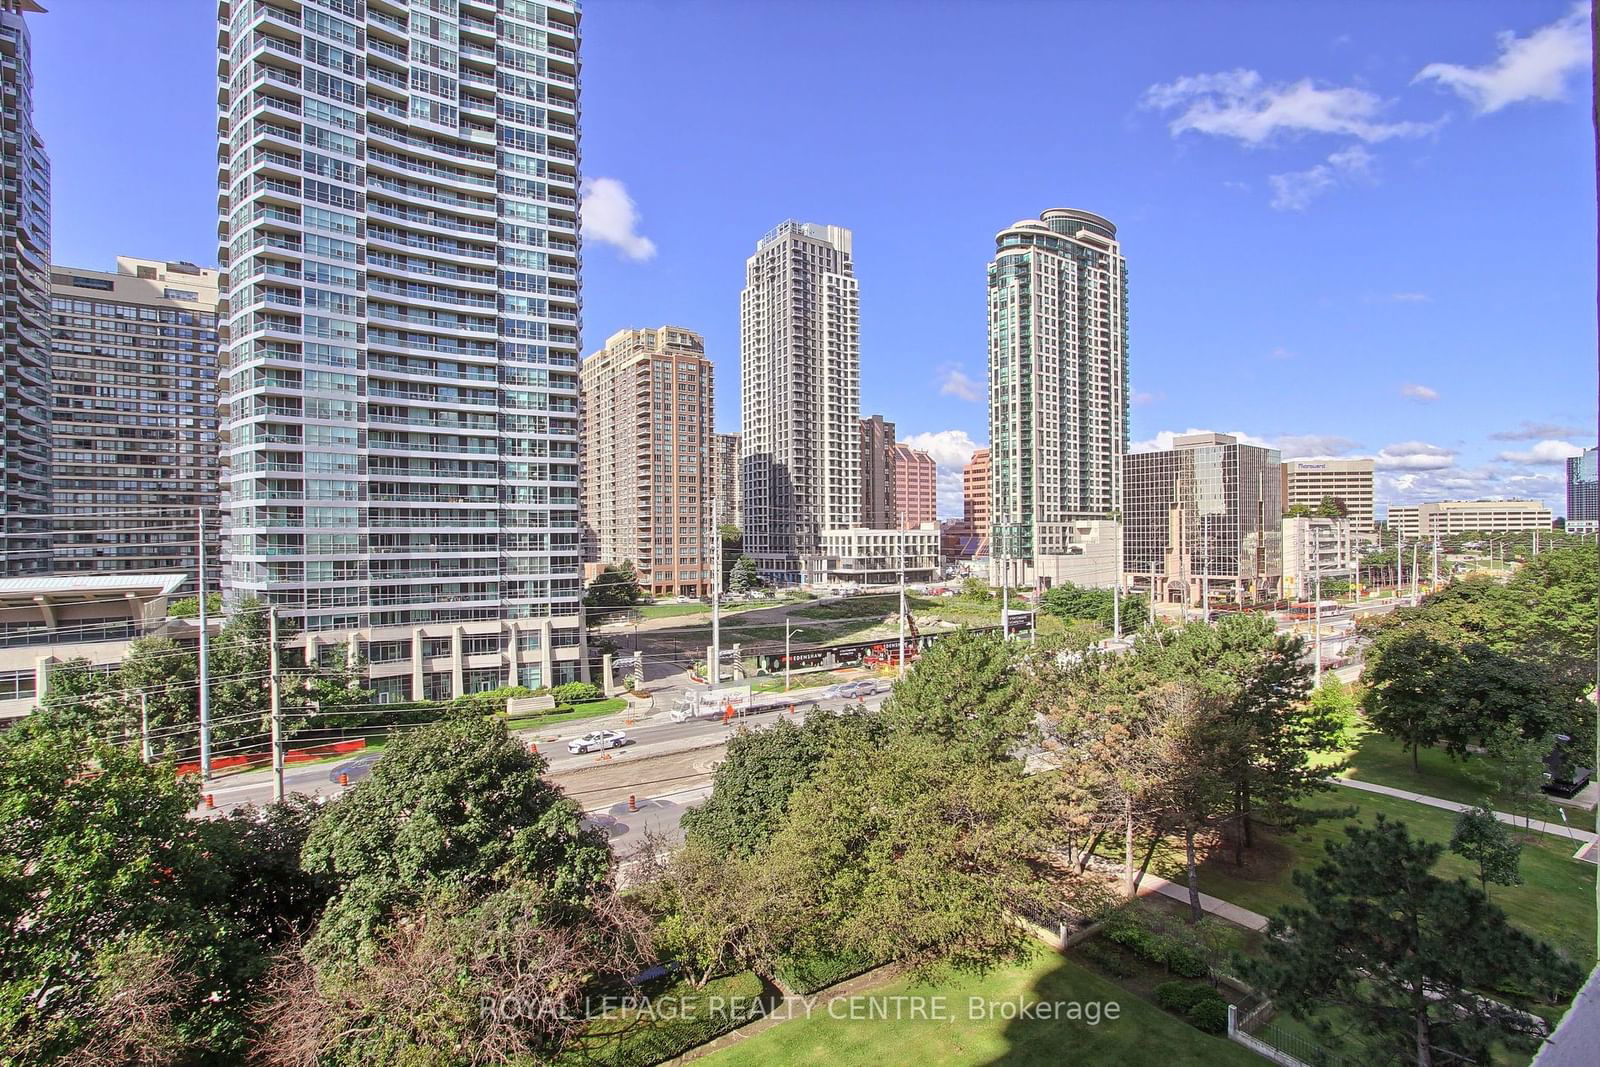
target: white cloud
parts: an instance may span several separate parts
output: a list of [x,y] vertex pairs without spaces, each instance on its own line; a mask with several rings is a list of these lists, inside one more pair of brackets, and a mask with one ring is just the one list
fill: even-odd
[[622,181],[613,178],[601,177],[584,180],[581,208],[582,232],[585,238],[613,245],[627,258],[636,261],[647,261],[656,255],[656,246],[653,241],[637,232],[640,216]]
[[1162,430],[1151,439],[1130,442],[1129,452],[1163,451],[1172,448],[1175,437],[1201,433],[1222,432],[1234,437],[1241,443],[1266,448],[1277,447],[1273,442],[1241,431],[1214,431],[1206,429],[1191,428],[1181,431]]
[[973,453],[981,446],[964,430],[945,430],[934,432],[924,432],[897,439],[897,443],[928,452],[939,466],[960,469],[970,460]]
[[1280,361],[1292,359],[1296,353],[1283,346],[1275,346],[1268,354],[1269,359]]
[[1418,292],[1395,292],[1390,295],[1390,300],[1394,302],[1403,303],[1417,303],[1426,302],[1430,299],[1426,293]]
[[1284,459],[1323,459],[1339,457],[1357,446],[1357,442],[1338,435],[1298,434],[1278,436],[1274,445],[1280,450]]
[[1439,398],[1438,391],[1426,385],[1413,383],[1401,385],[1400,394],[1406,397],[1424,403],[1431,403]]
[[982,398],[982,385],[968,376],[962,367],[956,364],[945,364],[940,369],[941,379],[939,392],[943,395],[949,395],[968,402],[979,402]]
[[1370,180],[1373,155],[1361,144],[1352,144],[1348,148],[1332,153],[1325,162],[1317,164],[1307,170],[1270,175],[1268,181],[1274,194],[1269,206],[1277,210],[1304,211],[1317,196],[1343,181],[1351,179]]
[[1564,505],[1564,474],[1530,472],[1483,466],[1466,468],[1453,466],[1431,471],[1379,472],[1375,481],[1378,499],[1385,504],[1411,504],[1449,499],[1523,498],[1541,500],[1557,514],[1562,513]]
[[1418,441],[1411,441],[1387,445],[1374,456],[1375,464],[1379,470],[1436,471],[1454,467],[1456,453],[1450,449]]
[[1579,2],[1561,18],[1521,38],[1509,30],[1498,34],[1499,55],[1493,62],[1477,67],[1438,62],[1427,65],[1418,73],[1414,81],[1433,80],[1468,101],[1479,115],[1492,113],[1514,103],[1526,100],[1558,101],[1564,97],[1568,75],[1587,66],[1591,56],[1589,3]]
[[1526,450],[1500,452],[1495,459],[1506,462],[1541,465],[1551,465],[1562,464],[1568,459],[1582,454],[1583,448],[1564,441],[1552,439],[1545,439],[1538,442]]
[[1491,433],[1490,440],[1507,441],[1534,440],[1573,436],[1584,433],[1582,428],[1564,424],[1539,423],[1523,420],[1518,429]]
[[963,514],[963,496],[962,471],[974,452],[981,446],[964,430],[945,430],[934,432],[925,432],[898,439],[897,443],[927,452],[933,457],[938,467],[937,477],[939,514],[943,517],[954,517]]
[[1141,103],[1148,109],[1180,112],[1168,125],[1174,137],[1189,130],[1216,136],[1231,137],[1251,146],[1262,145],[1279,133],[1314,133],[1347,135],[1369,142],[1428,133],[1438,124],[1379,121],[1385,102],[1375,94],[1355,87],[1317,88],[1308,77],[1292,84],[1268,84],[1257,71],[1238,69],[1232,71],[1187,76],[1148,88]]
[[1146,406],[1166,397],[1164,393],[1155,393],[1144,391],[1136,391],[1131,394],[1129,400],[1131,406]]

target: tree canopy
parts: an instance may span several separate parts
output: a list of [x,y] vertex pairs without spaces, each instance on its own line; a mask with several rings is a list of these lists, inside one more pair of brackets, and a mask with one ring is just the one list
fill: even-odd
[[1580,971],[1549,946],[1515,930],[1481,890],[1462,880],[1446,880],[1430,872],[1443,848],[1411,837],[1404,824],[1378,816],[1374,826],[1348,825],[1345,842],[1328,842],[1326,859],[1311,872],[1295,871],[1293,880],[1306,896],[1306,907],[1287,907],[1270,920],[1264,961],[1245,961],[1245,977],[1296,1018],[1309,1019],[1326,1040],[1336,1040],[1324,1013],[1331,1007],[1343,1012],[1382,1055],[1421,1065],[1449,1062],[1488,1062],[1495,1040],[1526,1050],[1536,1046],[1542,1022],[1506,1000],[1520,990],[1549,1003],[1567,995],[1583,979]]

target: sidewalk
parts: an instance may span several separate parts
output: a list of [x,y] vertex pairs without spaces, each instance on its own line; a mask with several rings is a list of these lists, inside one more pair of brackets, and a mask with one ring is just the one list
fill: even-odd
[[[1262,931],[1266,929],[1268,917],[1204,893],[1199,893],[1201,908],[1209,914],[1249,930]],[[1143,896],[1155,892],[1188,906],[1189,902],[1189,891],[1187,885],[1173,882],[1155,875],[1146,874],[1139,884],[1138,895]]]
[[[1343,786],[1402,799],[1455,812],[1467,811],[1472,805],[1461,803],[1359,780],[1339,777],[1328,779]],[[1566,825],[1538,820],[1525,821],[1522,817],[1499,811],[1493,813],[1499,821],[1519,828],[1523,827],[1580,842],[1593,842],[1598,838],[1595,833]]]

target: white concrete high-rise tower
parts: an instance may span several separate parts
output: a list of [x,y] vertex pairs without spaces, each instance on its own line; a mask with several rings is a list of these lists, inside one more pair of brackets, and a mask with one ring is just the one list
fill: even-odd
[[860,403],[859,294],[852,261],[852,234],[848,229],[789,220],[765,235],[747,262],[746,284],[741,295],[741,394],[743,545],[763,574],[785,585],[801,581],[804,560],[821,552],[821,533],[858,526],[860,511]]
[[577,217],[579,4],[572,0],[247,0],[219,0],[219,258],[223,272],[220,340],[225,352],[225,583],[230,596],[264,596],[318,645],[339,644],[365,654],[380,699],[449,696],[513,682],[535,686],[569,681],[583,674],[578,507],[579,238]]
[[1110,522],[1122,507],[1121,458],[1128,446],[1127,293],[1125,265],[1113,223],[1097,215],[1072,209],[1052,209],[1036,220],[1020,221],[997,235],[997,253],[988,268],[991,552],[1014,562],[1012,582],[1063,581],[1108,586],[1116,580],[1116,529]]

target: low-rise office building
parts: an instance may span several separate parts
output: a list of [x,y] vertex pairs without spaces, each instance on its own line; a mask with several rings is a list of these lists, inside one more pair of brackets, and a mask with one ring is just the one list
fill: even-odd
[[924,582],[937,579],[940,568],[940,529],[937,523],[926,523],[914,529],[903,530],[858,528],[824,531],[820,536],[822,553],[806,559],[806,579],[810,585],[890,585],[899,583],[903,574],[906,582]]
[[1350,579],[1355,575],[1359,559],[1360,541],[1357,521],[1348,517],[1344,519],[1314,518],[1283,518],[1282,524],[1283,566],[1283,593],[1284,597],[1304,599],[1314,597],[1317,579]]
[[1347,517],[1352,523],[1356,533],[1365,534],[1375,531],[1374,459],[1291,460],[1281,463],[1283,507],[1287,510],[1300,505],[1315,508],[1327,497],[1343,502]]
[[132,641],[142,636],[170,636],[182,641],[197,641],[197,621],[168,618],[169,600],[192,592],[192,575],[175,572],[21,577],[0,579],[0,724],[28,715],[48,691],[51,670],[60,663],[81,658],[97,668],[114,669],[124,658]]
[[1125,585],[1155,596],[1157,602],[1198,606],[1203,602],[1246,604],[1278,599],[1283,572],[1281,459],[1277,450],[1242,444],[1232,435],[1203,433],[1177,437],[1169,450],[1126,454],[1123,458],[1124,522],[1123,572]]
[[1390,505],[1386,518],[1389,530],[1405,538],[1423,538],[1472,532],[1510,532],[1553,529],[1554,516],[1547,506],[1536,500],[1483,499],[1429,502],[1418,505]]

